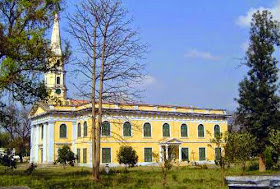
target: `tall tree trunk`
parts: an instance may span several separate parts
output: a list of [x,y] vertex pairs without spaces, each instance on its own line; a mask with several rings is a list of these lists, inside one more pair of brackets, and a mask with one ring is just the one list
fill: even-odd
[[259,172],[265,172],[266,170],[265,159],[263,154],[260,154],[259,159]]
[[95,164],[97,179],[98,181],[100,178],[99,174],[100,160],[100,133],[102,122],[102,103],[103,93],[104,75],[104,68],[106,52],[106,41],[107,37],[106,37],[108,25],[105,25],[104,34],[103,33],[102,51],[101,64],[99,88],[98,105],[98,124],[96,132],[97,137],[96,144],[96,166]]
[[97,171],[96,164],[96,111],[95,107],[96,103],[95,98],[95,94],[96,76],[96,36],[97,38],[96,33],[97,23],[95,19],[95,23],[93,34],[93,55],[92,74],[92,91],[91,95],[92,111],[92,175],[94,180],[98,180],[98,175],[96,169]]

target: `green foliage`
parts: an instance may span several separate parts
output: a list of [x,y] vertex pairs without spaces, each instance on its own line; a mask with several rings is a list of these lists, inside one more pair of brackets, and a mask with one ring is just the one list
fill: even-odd
[[7,148],[9,144],[11,139],[10,135],[6,132],[0,132],[0,148]]
[[133,167],[137,164],[138,160],[138,156],[135,150],[130,146],[121,146],[119,151],[117,155],[118,160],[119,164],[129,165],[127,166],[132,167]]
[[45,99],[48,95],[44,85],[40,78],[41,74],[49,69],[48,64],[49,58],[52,54],[50,48],[49,41],[46,37],[46,33],[50,27],[53,20],[53,16],[55,12],[59,11],[61,2],[63,0],[35,0],[31,1],[25,0],[0,0],[0,95],[4,92],[9,92],[14,100],[20,101],[23,103],[31,103],[37,100]]
[[280,37],[278,23],[274,21],[270,12],[266,11],[257,11],[253,15],[250,32],[250,40],[249,47],[246,54],[246,66],[248,66],[249,70],[246,77],[239,83],[239,97],[237,101],[239,105],[237,113],[237,121],[244,129],[254,136],[256,140],[255,144],[256,148],[254,150],[255,154],[263,154],[266,146],[270,145],[269,134],[270,129],[279,127],[279,119],[280,121],[279,112],[279,98],[276,94],[278,88],[277,81],[278,77],[277,76],[278,70],[277,65],[278,61],[273,55],[275,50],[273,45],[279,45],[279,41]]
[[69,146],[65,145],[63,147],[58,149],[58,157],[57,162],[62,163],[64,167],[68,164],[72,166],[74,166],[75,156],[75,155],[71,150]]

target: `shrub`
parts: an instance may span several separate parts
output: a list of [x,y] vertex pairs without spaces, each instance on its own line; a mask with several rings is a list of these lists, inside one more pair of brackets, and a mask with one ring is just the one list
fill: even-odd
[[69,146],[65,145],[63,147],[58,149],[58,157],[57,162],[61,163],[62,165],[63,163],[64,169],[67,164],[68,164],[72,166],[74,166],[75,156],[73,152],[71,150]]
[[134,167],[137,163],[138,161],[138,157],[135,150],[130,146],[121,146],[119,151],[117,155],[118,160],[119,164],[123,164],[130,167]]

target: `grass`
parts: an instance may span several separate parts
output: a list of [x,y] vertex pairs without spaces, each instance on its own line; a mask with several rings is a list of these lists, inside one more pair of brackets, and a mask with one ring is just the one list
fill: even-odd
[[[122,168],[111,168],[111,172],[108,176],[102,171],[102,178],[100,182],[96,183],[91,180],[91,169],[82,167],[68,167],[64,170],[61,166],[55,167],[38,168],[30,175],[28,175],[24,172],[27,167],[22,167],[12,171],[5,172],[5,168],[0,166],[0,186],[28,186],[33,189],[43,189],[48,188],[53,189],[68,188],[66,189],[93,188],[162,188],[162,177],[160,167],[140,167],[130,168],[128,173],[124,173]],[[173,167],[168,174],[167,188],[179,188],[177,189],[190,188],[198,189],[201,188],[228,188],[221,186],[222,180],[220,170],[216,167],[212,167],[208,169],[181,167]],[[226,175],[240,175],[242,170],[238,167],[234,167],[226,170]],[[279,175],[279,171],[268,171],[261,174],[270,175]],[[261,173],[257,171],[247,171],[247,175],[257,175]]]

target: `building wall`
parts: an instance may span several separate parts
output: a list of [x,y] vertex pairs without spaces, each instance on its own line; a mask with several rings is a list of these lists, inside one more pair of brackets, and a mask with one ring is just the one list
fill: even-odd
[[[146,117],[124,116],[122,118],[115,116],[105,116],[104,121],[110,122],[110,126],[111,136],[107,136],[101,137],[101,148],[111,148],[112,163],[117,165],[117,153],[121,145],[130,145],[136,150],[139,157],[139,163],[144,162],[144,147],[150,147],[153,149],[153,153],[158,154],[160,151],[160,145],[158,143],[169,138],[175,138],[183,142],[178,147],[187,147],[189,150],[189,161],[200,161],[198,156],[200,147],[206,148],[206,160],[210,161],[214,161],[215,157],[215,150],[208,145],[211,138],[213,138],[214,128],[215,125],[219,125],[222,133],[223,132],[227,131],[227,121],[222,119],[218,120],[210,119],[191,120],[191,118],[186,118],[179,120],[178,118],[170,117],[155,118],[151,117]],[[72,122],[59,121],[55,123],[55,141],[57,149],[63,145],[72,142],[72,127],[76,127],[76,132],[78,132],[77,125],[81,123],[81,137],[77,137],[74,143],[75,154],[79,148],[81,153],[81,165],[83,161],[82,149],[87,147],[87,163],[91,163],[91,119],[86,116],[78,117],[76,121],[76,125],[72,125]],[[123,137],[123,123],[127,121],[131,122],[132,128],[132,137]],[[143,132],[143,126],[146,122],[150,123],[152,128],[152,137],[144,137]],[[67,125],[67,138],[59,138],[59,127],[62,123]],[[163,137],[162,130],[163,123],[168,123],[170,126],[170,137]],[[188,137],[181,137],[181,126],[183,123],[187,125],[188,129]],[[198,137],[198,124],[204,124],[204,137]],[[87,136],[84,136],[84,122],[87,122]],[[55,153],[55,160],[57,156],[57,153]]]

